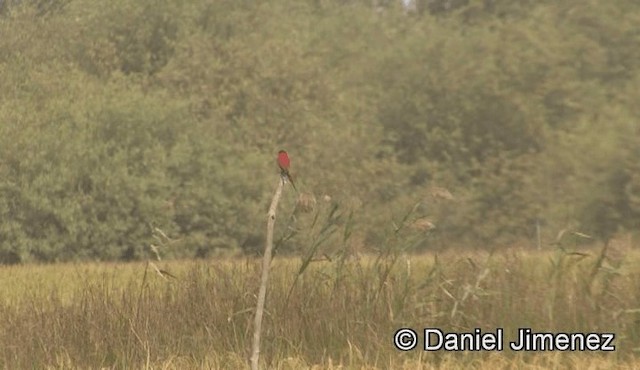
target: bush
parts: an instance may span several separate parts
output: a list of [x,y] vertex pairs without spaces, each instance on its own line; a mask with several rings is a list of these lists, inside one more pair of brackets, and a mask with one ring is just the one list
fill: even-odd
[[[0,259],[4,261],[146,258],[153,243],[167,256],[207,256],[220,250],[255,249],[261,244],[264,213],[278,174],[273,158],[279,149],[286,148],[292,157],[292,171],[304,196],[338,205],[350,218],[362,243],[376,249],[388,244],[388,229],[412,209],[412,222],[434,222],[423,246],[531,244],[538,224],[546,241],[571,224],[605,239],[638,227],[636,120],[639,40],[634,32],[638,13],[632,2],[623,0],[591,7],[578,2],[448,2],[432,3],[446,8],[408,13],[385,2],[373,10],[370,2],[266,2],[218,1],[214,3],[122,0],[101,4],[79,1],[4,3],[0,20],[0,146],[2,153],[0,168]],[[297,228],[286,250],[299,251],[311,243],[301,231],[314,221],[296,213],[281,229],[282,236]],[[441,202],[429,198],[433,188],[449,188],[456,200]],[[295,196],[283,201],[283,214],[294,214]]]

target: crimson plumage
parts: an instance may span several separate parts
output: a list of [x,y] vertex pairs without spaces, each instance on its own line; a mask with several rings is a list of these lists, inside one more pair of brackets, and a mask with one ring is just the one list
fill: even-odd
[[286,151],[282,150],[281,149],[278,153],[278,160],[277,158],[278,165],[281,171],[281,176],[289,181],[296,191],[298,191],[297,190],[294,183],[289,171],[290,165],[290,160],[288,155]]

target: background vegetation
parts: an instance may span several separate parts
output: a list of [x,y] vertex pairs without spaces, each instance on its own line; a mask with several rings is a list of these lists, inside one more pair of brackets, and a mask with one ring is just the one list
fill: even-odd
[[[286,148],[292,157],[293,171],[306,198],[281,229],[290,250],[313,245],[316,209],[303,213],[324,202],[338,205],[346,216],[334,222],[355,224],[351,230],[358,245],[379,250],[389,243],[387,229],[411,208],[411,221],[429,221],[436,225],[429,238],[414,247],[536,245],[536,225],[547,242],[563,229],[579,230],[605,241],[622,231],[637,231],[640,223],[640,32],[640,8],[634,0],[600,2],[579,0],[555,1],[449,0],[417,1],[415,10],[409,12],[393,1],[210,1],[120,0],[100,2],[82,0],[16,1],[0,1],[0,258],[3,262],[136,259],[144,257],[151,244],[163,243],[165,257],[205,257],[217,251],[261,248],[265,210],[278,177],[274,162],[276,150]],[[294,210],[294,194],[282,208]]]

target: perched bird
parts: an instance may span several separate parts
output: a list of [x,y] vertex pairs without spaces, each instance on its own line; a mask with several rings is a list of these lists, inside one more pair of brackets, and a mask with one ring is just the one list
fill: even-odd
[[297,193],[297,188],[296,188],[293,180],[289,172],[290,164],[290,160],[288,155],[286,151],[282,150],[280,150],[278,154],[278,160],[277,158],[278,165],[281,171],[281,177],[284,179],[288,180],[296,191]]

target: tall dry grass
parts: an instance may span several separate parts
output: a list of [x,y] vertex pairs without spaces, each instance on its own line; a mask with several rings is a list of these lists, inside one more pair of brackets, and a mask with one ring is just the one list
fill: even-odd
[[[430,368],[434,367],[457,368],[492,366],[524,368],[550,365],[564,367],[598,363],[605,367],[634,366],[640,341],[640,256],[633,251],[613,266],[606,255],[595,249],[578,253],[559,250],[536,253],[514,250],[492,254],[483,252],[377,258],[367,257],[357,260],[311,262],[301,275],[299,259],[276,259],[273,265],[263,329],[262,362],[270,368]],[[260,272],[258,260],[238,259],[232,260],[164,263],[162,267],[176,278],[161,277],[146,264],[27,266],[0,269],[0,284],[4,295],[0,301],[0,365],[5,368],[246,368]],[[392,334],[400,327],[435,327],[447,331],[494,330],[502,326],[508,339],[521,326],[549,332],[616,332],[616,353],[553,353],[473,352],[449,354],[442,352],[399,352],[392,347]]]

